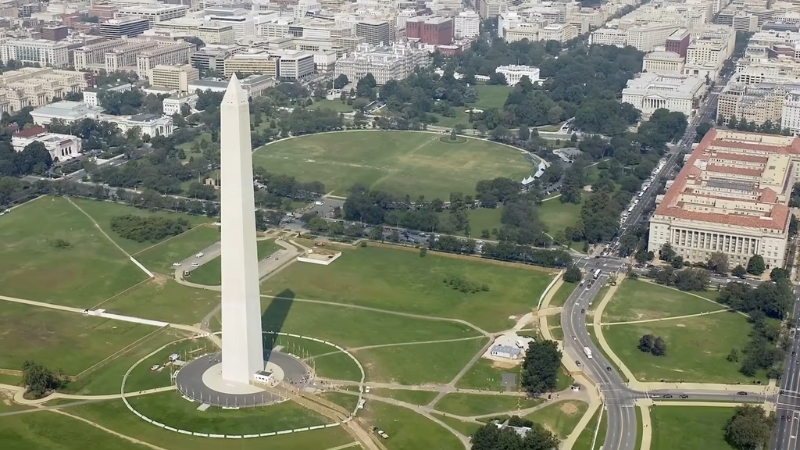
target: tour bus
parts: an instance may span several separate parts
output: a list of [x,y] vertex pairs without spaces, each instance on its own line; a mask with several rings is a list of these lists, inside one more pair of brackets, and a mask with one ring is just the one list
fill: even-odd
[[593,274],[593,278],[596,279],[598,278],[601,273],[601,269],[596,269]]

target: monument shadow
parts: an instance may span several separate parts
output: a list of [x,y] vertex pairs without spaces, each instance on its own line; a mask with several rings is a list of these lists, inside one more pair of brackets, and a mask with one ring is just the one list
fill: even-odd
[[[276,333],[281,331],[287,317],[294,301],[295,293],[290,289],[285,289],[279,293],[276,297],[271,299],[271,303],[263,312],[261,318],[262,330],[265,332],[271,332]],[[276,345],[279,337],[277,334],[263,334],[264,359],[268,361],[272,351]]]

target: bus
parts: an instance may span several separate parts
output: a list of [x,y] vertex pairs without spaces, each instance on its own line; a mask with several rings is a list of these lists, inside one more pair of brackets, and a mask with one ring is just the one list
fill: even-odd
[[596,279],[598,278],[601,273],[601,269],[596,269],[593,274],[593,278]]

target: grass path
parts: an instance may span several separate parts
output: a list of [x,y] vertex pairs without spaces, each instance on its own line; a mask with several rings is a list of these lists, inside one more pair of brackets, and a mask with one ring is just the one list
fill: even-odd
[[105,237],[117,248],[130,259],[133,259],[132,255],[125,250],[113,239],[106,233],[95,219],[79,206],[73,202],[70,197],[66,197],[67,201],[71,204],[87,217],[104,237]]
[[53,413],[60,414],[85,423],[101,430],[105,432],[136,444],[145,446],[155,450],[168,450],[168,449],[154,445],[114,431],[100,425],[87,419],[64,412],[60,410],[55,409],[51,410]]
[[645,323],[656,322],[689,318],[721,313],[728,312],[728,309],[723,309],[719,310],[706,312],[687,315],[666,317],[651,319],[636,320],[632,321],[614,322],[605,322],[601,323],[602,326],[619,325],[638,324]]

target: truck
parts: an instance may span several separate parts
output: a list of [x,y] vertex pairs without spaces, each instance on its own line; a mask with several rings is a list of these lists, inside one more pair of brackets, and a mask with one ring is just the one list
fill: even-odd
[[584,352],[587,357],[587,358],[592,359],[592,354],[591,349],[587,348],[589,347],[584,347]]
[[602,273],[601,269],[596,269],[593,274],[593,279],[597,279],[600,275]]

